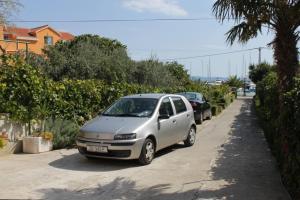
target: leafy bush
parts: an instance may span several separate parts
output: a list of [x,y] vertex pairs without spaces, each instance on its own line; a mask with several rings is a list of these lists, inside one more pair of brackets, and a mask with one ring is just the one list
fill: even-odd
[[230,76],[226,82],[227,85],[231,87],[234,87],[239,88],[243,86],[244,84],[244,82],[236,76]]
[[[177,86],[157,86],[145,85],[122,82],[108,82],[101,80],[81,80],[65,79],[58,81],[54,81],[44,76],[40,70],[27,64],[19,57],[7,56],[3,56],[3,61],[0,72],[0,111],[10,113],[15,120],[30,124],[32,120],[40,121],[41,132],[47,131],[53,133],[54,148],[61,148],[74,145],[75,136],[80,126],[86,121],[97,115],[99,111],[107,107],[122,96],[140,93],[174,93],[187,91],[200,92],[204,94],[211,104],[216,106],[216,110],[214,114],[220,113],[223,105],[224,109],[231,101],[230,89],[227,85],[221,86],[211,86],[200,83],[196,83],[191,81],[185,82],[181,80],[184,84],[180,84]],[[183,71],[173,63],[167,63],[169,70],[172,69],[172,73],[179,78]]]
[[278,161],[284,183],[293,196],[300,196],[300,78],[296,78],[294,82],[295,83],[293,89],[283,95],[284,109],[284,113],[279,113],[279,105],[278,79],[276,73],[271,71],[260,81],[257,84],[257,95],[255,100],[256,104],[257,112],[262,123],[261,124],[268,142],[273,153],[276,157]]
[[50,118],[46,120],[46,122],[45,129],[53,134],[53,148],[56,149],[64,148],[69,147],[73,147],[75,143],[75,138],[79,130],[79,125],[74,121],[57,118],[58,119],[52,118]]
[[11,117],[16,120],[23,122],[28,123],[29,127],[29,133],[31,129],[30,127],[32,119],[43,118],[45,98],[47,90],[46,89],[45,80],[39,70],[25,63],[23,60],[13,56],[3,56],[1,68],[0,73],[0,86],[1,92],[0,96],[1,104],[1,111],[11,113]]
[[3,138],[0,138],[0,149],[4,148],[6,146],[7,142],[7,140]]
[[216,116],[222,112],[222,107],[217,105],[213,105],[211,108],[212,114],[214,116]]

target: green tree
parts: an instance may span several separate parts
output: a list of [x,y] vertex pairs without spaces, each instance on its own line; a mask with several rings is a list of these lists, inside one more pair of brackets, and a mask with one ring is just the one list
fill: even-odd
[[275,71],[275,67],[270,65],[267,63],[260,63],[262,64],[254,65],[250,65],[249,68],[250,72],[249,73],[249,78],[255,83],[257,83],[263,80],[271,71]]
[[42,75],[38,69],[27,64],[21,58],[12,56],[7,56],[3,55],[0,73],[0,77],[1,95],[0,93],[1,109],[2,111],[7,112],[11,114],[12,119],[23,122],[28,124],[28,130],[31,135],[31,123],[33,119],[38,119],[44,115],[46,111],[44,106],[47,101],[45,99],[46,95],[44,92],[47,87],[45,84],[45,80]]
[[243,81],[238,78],[236,77],[238,76],[230,76],[226,82],[227,85],[231,87],[235,87],[239,88],[243,86],[244,82],[243,84]]
[[166,66],[171,74],[171,75],[175,77],[180,86],[184,86],[190,84],[191,82],[191,81],[186,69],[184,69],[184,66],[176,62],[169,62],[165,64],[167,65]]
[[13,14],[17,12],[22,5],[18,0],[2,0],[4,1],[0,1],[0,25],[6,24],[7,23],[7,19],[13,15]]
[[[294,109],[292,104],[287,102],[285,98],[286,94],[293,89],[295,83],[294,79],[298,72],[299,68],[299,55],[297,45],[300,38],[299,25],[300,27],[300,0],[251,0],[247,1],[243,0],[216,0],[213,7],[213,11],[217,19],[221,22],[228,19],[234,19],[236,24],[227,32],[227,40],[231,45],[236,40],[242,43],[245,43],[256,36],[261,33],[263,26],[274,32],[275,37],[271,43],[274,50],[274,56],[276,63],[276,69],[277,75],[275,80],[274,72],[270,73],[258,83],[258,95],[263,98],[259,99],[266,103],[267,98],[272,103],[279,102],[275,105],[277,114],[269,113],[271,120],[278,122],[277,126],[272,131],[277,132],[274,137],[278,142],[279,153],[276,154],[278,159],[281,164],[281,168],[284,182],[295,199],[300,199],[299,184],[297,181],[291,181],[290,177],[295,177],[295,172],[287,169],[295,169],[292,156],[298,151],[295,145],[295,140],[291,139],[296,135],[294,131],[294,125],[290,123],[291,113]],[[268,83],[264,90],[260,90],[261,83]],[[272,84],[274,80],[277,81],[277,84]],[[260,91],[266,92],[263,95]]]
[[290,90],[293,86],[293,79],[296,74],[299,67],[297,43],[299,40],[299,30],[297,30],[300,25],[300,0],[258,0],[254,1],[236,0],[217,0],[213,6],[213,11],[217,19],[221,22],[228,19],[234,19],[237,24],[227,32],[227,41],[232,44],[235,40],[244,43],[258,35],[264,26],[274,31],[275,37],[272,43],[274,50],[274,56],[278,70],[279,83],[281,94]]
[[48,64],[44,64],[44,71],[48,76],[57,81],[65,78],[74,79],[103,79],[110,82],[115,81],[121,81],[127,77],[127,70],[132,64],[127,54],[126,47],[116,40],[112,40],[95,35],[82,35],[75,37],[75,40],[64,42],[59,42],[54,45],[47,48],[44,51],[48,59]]

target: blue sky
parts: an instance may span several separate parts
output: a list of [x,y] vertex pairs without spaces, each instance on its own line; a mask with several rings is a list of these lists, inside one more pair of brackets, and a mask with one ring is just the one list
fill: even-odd
[[[265,46],[272,41],[273,33],[265,31],[263,35],[253,39],[245,45],[236,43],[232,47],[227,44],[225,34],[233,24],[233,22],[227,22],[222,25],[213,19],[200,21],[171,21],[163,22],[159,21],[151,22],[112,22],[90,23],[48,23],[49,25],[58,30],[71,32],[76,35],[88,33],[102,35],[100,36],[116,39],[127,45],[129,55],[136,60],[146,59],[154,56],[160,59],[164,59],[204,55],[259,47]],[[11,19],[18,20],[70,20],[93,19],[134,19],[157,18],[192,18],[213,17],[211,10],[214,0],[105,0],[19,0],[25,6]],[[243,76],[245,67],[251,62],[258,63],[258,51],[254,50],[249,52],[237,53],[228,55],[216,56],[210,58],[212,76],[225,77],[229,75],[234,75]],[[207,76],[207,71],[209,58],[196,58],[198,59],[178,60],[178,62],[184,64],[187,70],[191,70],[192,76]],[[262,60],[273,63],[272,49],[264,49],[262,52]],[[46,24],[44,23],[14,23],[18,26],[25,27],[34,27]]]

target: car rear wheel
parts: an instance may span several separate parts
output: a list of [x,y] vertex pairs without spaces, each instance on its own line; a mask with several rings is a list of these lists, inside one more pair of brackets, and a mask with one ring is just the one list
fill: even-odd
[[203,113],[200,113],[199,119],[195,120],[196,122],[196,124],[202,124],[203,122]]
[[191,127],[189,131],[187,139],[184,141],[185,146],[188,147],[193,146],[196,140],[196,131],[194,127]]
[[209,112],[208,119],[211,120],[212,118],[212,111],[210,110]]
[[154,157],[155,151],[155,145],[152,139],[148,138],[147,138],[144,143],[142,149],[139,159],[139,163],[143,165],[147,165],[151,163]]

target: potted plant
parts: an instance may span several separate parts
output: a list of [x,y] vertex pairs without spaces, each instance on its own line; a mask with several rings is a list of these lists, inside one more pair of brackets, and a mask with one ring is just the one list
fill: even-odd
[[24,137],[23,140],[23,152],[26,153],[38,153],[50,151],[53,149],[53,134],[50,132],[36,132],[30,136]]
[[7,135],[5,128],[4,131],[3,130],[1,134],[0,132],[0,149],[4,148],[7,144],[8,142],[8,133]]

